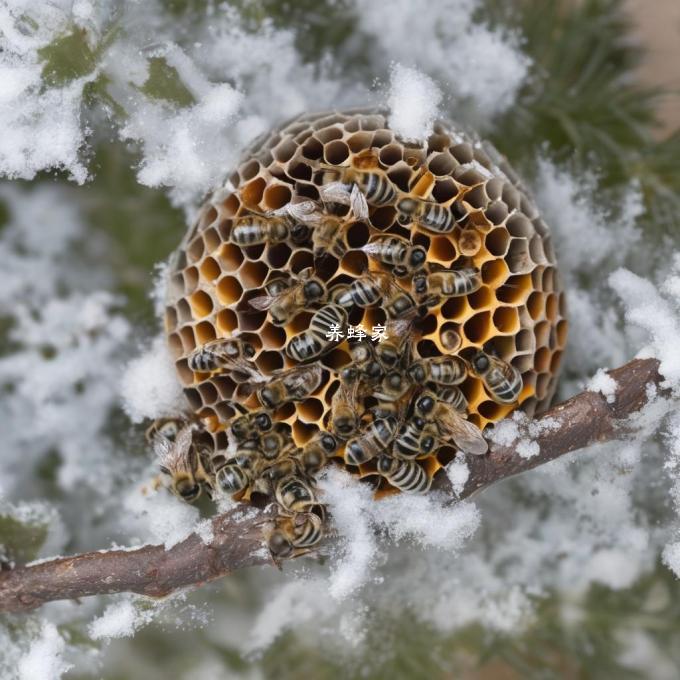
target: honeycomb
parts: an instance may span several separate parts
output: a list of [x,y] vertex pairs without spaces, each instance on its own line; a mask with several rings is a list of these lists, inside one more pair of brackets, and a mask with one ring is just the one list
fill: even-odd
[[[481,380],[470,372],[460,386],[467,400],[467,419],[483,430],[519,406],[529,415],[546,408],[553,396],[567,333],[565,304],[550,233],[527,190],[507,162],[491,145],[468,135],[449,122],[437,122],[430,137],[422,144],[406,142],[391,130],[383,111],[365,110],[299,116],[258,139],[248,149],[228,181],[205,201],[170,265],[164,321],[169,345],[190,409],[201,422],[216,452],[229,447],[228,426],[234,415],[263,408],[253,392],[243,391],[240,380],[224,372],[199,373],[189,369],[188,356],[211,340],[237,336],[251,343],[256,351],[252,360],[263,377],[298,365],[284,350],[291,337],[309,328],[311,318],[323,303],[302,310],[283,325],[275,325],[267,311],[255,309],[249,301],[261,296],[270,281],[311,268],[328,288],[355,280],[366,271],[390,270],[368,255],[364,247],[375,235],[393,234],[427,250],[427,266],[459,269],[472,266],[480,271],[482,286],[470,294],[445,298],[420,313],[413,323],[412,353],[415,359],[454,354],[468,361],[481,347],[514,366],[522,375],[520,399],[510,405],[493,400]],[[417,224],[400,223],[394,201],[384,205],[368,204],[369,218],[352,216],[349,206],[336,204],[332,209],[347,216],[347,252],[339,258],[329,252],[315,258],[310,241],[294,243],[290,240],[241,247],[232,241],[233,226],[245,215],[260,214],[270,219],[286,205],[307,200],[321,201],[319,189],[328,182],[329,169],[337,168],[336,175],[366,167],[367,158],[373,161],[373,172],[390,181],[399,199],[408,196],[450,209],[456,225],[449,233],[436,233]],[[332,397],[339,388],[339,372],[350,363],[351,340],[345,339],[316,360],[323,370],[320,386],[302,401],[285,403],[274,412],[274,420],[286,424],[296,446],[302,446],[320,430],[328,430]],[[377,496],[394,490],[371,462],[357,467],[345,462],[345,447],[341,445],[334,461],[374,483]],[[431,478],[457,454],[452,441],[416,461]],[[368,329],[387,320],[379,305],[349,310],[348,323]],[[411,277],[398,278],[398,286],[411,291]]]

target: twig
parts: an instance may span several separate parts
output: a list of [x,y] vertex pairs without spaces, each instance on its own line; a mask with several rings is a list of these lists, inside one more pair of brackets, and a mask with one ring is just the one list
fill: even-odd
[[[176,590],[209,582],[241,568],[267,563],[269,559],[263,547],[261,525],[267,518],[266,511],[240,508],[217,516],[213,520],[214,539],[206,545],[196,533],[168,550],[159,545],[149,545],[133,550],[109,550],[53,559],[32,565],[22,566],[0,573],[0,612],[28,611],[53,600],[73,599],[91,595],[130,592],[159,598]],[[531,469],[594,443],[626,438],[633,432],[627,419],[647,403],[647,386],[662,383],[657,359],[634,360],[608,373],[618,384],[614,401],[610,403],[599,393],[584,391],[534,420],[540,433],[534,439],[541,451],[531,458],[521,457],[512,444],[506,446],[491,443],[489,455],[469,458],[470,476],[458,498],[466,498],[498,481]],[[439,486],[446,486],[446,477],[442,474]]]

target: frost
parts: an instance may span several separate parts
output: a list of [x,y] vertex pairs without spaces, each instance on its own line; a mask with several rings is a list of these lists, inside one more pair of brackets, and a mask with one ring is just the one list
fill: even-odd
[[[650,282],[624,269],[619,269],[610,276],[610,284],[620,298],[626,310],[626,321],[644,330],[648,335],[651,345],[651,351],[660,361],[660,372],[666,380],[666,385],[680,390],[680,354],[677,350],[680,337],[680,319],[678,315],[677,300],[669,299]],[[670,282],[672,291],[673,282],[680,272],[680,255],[675,255]]]
[[603,369],[601,367],[588,383],[587,387],[588,391],[601,393],[609,404],[615,401],[617,386],[616,381]]
[[446,473],[450,481],[453,493],[457,495],[461,494],[469,478],[470,473],[469,468],[464,458],[458,456],[446,466]]
[[66,170],[76,182],[83,183],[87,178],[87,170],[79,157],[87,134],[80,113],[83,89],[92,76],[82,77],[60,86],[42,87],[42,65],[38,58],[38,51],[67,30],[70,22],[68,3],[37,3],[30,7],[16,1],[0,7],[0,127],[4,132],[0,137],[0,174],[12,178],[32,179],[39,171],[53,168]]
[[559,429],[560,423],[554,418],[545,418],[534,420],[530,419],[523,412],[517,411],[508,418],[496,423],[489,433],[489,439],[499,446],[507,447],[514,446],[517,453],[523,458],[530,458],[540,454],[540,445],[534,440],[542,433]]
[[522,439],[517,443],[516,450],[519,455],[523,458],[531,458],[538,455],[540,452],[540,447],[537,442],[526,439]]
[[165,490],[154,491],[149,489],[144,493],[138,488],[133,488],[124,500],[124,506],[131,515],[129,523],[130,529],[139,533],[141,542],[157,544],[161,543],[168,549],[188,538],[193,533],[197,533],[204,543],[209,543],[213,537],[211,520],[207,519],[201,520],[198,509],[179,500]]
[[[530,61],[518,48],[518,38],[508,32],[492,29],[476,21],[473,16],[478,4],[475,0],[443,0],[425,10],[421,5],[405,0],[392,1],[389,6],[369,0],[354,0],[361,28],[368,34],[368,43],[374,46],[373,62],[380,63],[381,59],[411,65],[414,58],[414,44],[417,44],[417,62],[419,69],[445,84],[448,91],[459,100],[471,100],[475,105],[476,117],[493,116],[511,105],[528,72]],[[416,35],[425,37],[417,40]]]
[[225,154],[237,153],[232,140],[228,136],[244,96],[226,84],[206,87],[204,95],[193,107],[176,112],[165,104],[148,104],[140,108],[121,131],[122,137],[139,141],[143,149],[144,157],[138,175],[140,182],[149,186],[181,186],[186,193],[205,192],[206,188],[216,185],[225,173]]
[[149,350],[128,364],[122,377],[120,390],[125,410],[132,421],[138,423],[146,419],[177,416],[186,408],[185,399],[176,375],[175,368],[164,337],[160,336],[155,338]]
[[680,579],[680,540],[672,543],[667,544],[664,549],[662,555],[664,564],[675,573],[675,575]]
[[422,142],[432,133],[434,122],[438,115],[438,107],[443,96],[432,79],[414,69],[397,64],[392,68],[388,105],[390,110],[389,123],[392,129],[405,141]]
[[49,622],[45,622],[38,638],[32,642],[28,651],[18,662],[18,674],[19,680],[35,680],[39,679],[50,680],[57,680],[73,666],[64,661],[62,657],[66,646],[55,625]]
[[330,470],[319,483],[334,519],[334,525],[344,541],[344,554],[338,564],[334,567],[330,577],[329,592],[336,599],[343,599],[360,587],[368,577],[371,565],[376,558],[377,547],[374,535],[365,511],[372,505],[372,492],[368,487],[358,484],[346,473],[336,470]]
[[154,613],[153,609],[141,610],[132,599],[124,599],[121,601],[107,606],[102,615],[91,622],[88,627],[88,634],[92,639],[97,640],[128,637],[132,637],[138,629],[152,620]]

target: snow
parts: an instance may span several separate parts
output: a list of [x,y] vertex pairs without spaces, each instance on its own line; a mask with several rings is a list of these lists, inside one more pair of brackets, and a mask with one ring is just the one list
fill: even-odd
[[388,119],[389,125],[399,137],[406,141],[423,143],[432,134],[434,121],[439,115],[438,108],[442,98],[442,94],[433,80],[415,69],[396,64],[392,69],[388,102],[390,113]]
[[167,550],[183,541],[196,532],[204,543],[208,543],[213,539],[212,524],[209,519],[201,519],[197,508],[181,501],[162,488],[156,491],[146,488],[144,494],[140,488],[133,488],[124,499],[124,507],[130,515],[128,519],[129,529],[139,535],[139,542],[157,544],[162,543]]
[[416,60],[419,69],[446,86],[446,90],[460,104],[472,102],[477,124],[482,118],[494,116],[510,106],[527,75],[530,61],[519,49],[517,36],[506,30],[495,30],[477,21],[473,16],[479,4],[474,0],[443,0],[427,7],[405,0],[396,0],[388,6],[369,0],[353,0],[358,11],[359,25],[365,34],[364,43],[372,48],[372,63],[376,64],[386,61],[385,71],[393,61],[409,66]]
[[56,37],[65,32],[69,22],[69,10],[66,3],[37,3],[30,7],[14,2],[0,8],[0,129],[13,132],[0,135],[0,174],[12,178],[31,179],[41,170],[57,168],[65,170],[73,180],[81,184],[87,179],[88,173],[80,155],[86,140],[87,131],[81,120],[81,108],[83,89],[92,76],[81,77],[63,85],[43,88],[41,79],[42,65],[38,58],[38,51]]
[[94,640],[108,640],[117,638],[132,637],[138,629],[152,620],[156,609],[147,605],[145,610],[132,597],[124,596],[121,600],[107,606],[102,615],[93,620],[88,627],[88,635]]
[[54,624],[45,622],[38,638],[31,642],[29,650],[18,662],[18,680],[57,680],[73,666],[65,662],[62,658],[66,645]]
[[367,579],[378,549],[365,511],[372,505],[372,491],[367,487],[359,484],[348,474],[339,470],[329,470],[319,483],[334,519],[334,526],[344,541],[344,553],[341,559],[332,569],[328,589],[333,598],[340,600],[346,597],[359,588]]
[[[212,6],[190,29],[156,2],[126,3],[117,16],[121,29],[89,73],[58,85],[42,86],[39,50],[75,26],[85,28],[92,48],[112,26],[109,4],[70,0],[36,3],[13,1],[0,6],[0,129],[0,176],[29,179],[42,171],[59,170],[78,184],[90,179],[88,139],[122,139],[139,155],[138,182],[163,189],[187,211],[210,187],[219,186],[246,142],[280,120],[306,110],[389,102],[391,121],[404,138],[423,139],[437,115],[461,117],[488,128],[496,115],[511,108],[531,66],[520,48],[522,36],[478,22],[474,0],[444,0],[426,7],[403,0],[389,4],[353,0],[345,10],[357,20],[353,39],[329,56],[313,62],[299,48],[300,34],[266,19],[255,27],[233,7]],[[555,595],[572,621],[582,620],[584,599],[593,583],[624,590],[652,572],[661,553],[665,565],[680,577],[680,422],[673,399],[650,390],[651,403],[632,424],[643,427],[632,442],[597,446],[498,485],[472,502],[450,503],[439,495],[390,497],[376,504],[367,489],[340,472],[331,470],[322,485],[340,538],[326,565],[290,563],[281,575],[268,568],[227,579],[204,597],[229,625],[206,626],[200,637],[187,635],[197,654],[265,651],[286,631],[323,653],[332,648],[349,666],[352,656],[389,647],[393,620],[407,620],[445,637],[472,623],[505,634],[523,633],[532,625],[536,602]],[[196,530],[206,543],[211,540],[211,523],[164,490],[148,491],[155,467],[142,452],[141,432],[130,423],[181,412],[184,404],[164,342],[143,338],[121,311],[126,300],[112,293],[114,276],[93,254],[108,247],[78,208],[81,194],[56,182],[41,182],[29,190],[0,186],[10,221],[0,229],[0,316],[11,320],[6,355],[0,359],[0,423],[6,455],[0,457],[1,513],[51,528],[40,554],[110,545],[150,542],[172,547]],[[677,395],[680,379],[679,335],[680,261],[668,262],[674,243],[662,248],[641,229],[642,197],[639,185],[605,189],[595,173],[583,175],[544,157],[532,185],[555,243],[567,292],[571,329],[561,396],[576,392],[591,375],[590,388],[611,399],[615,386],[600,368],[621,365],[644,346],[641,356],[658,356],[667,386]],[[147,602],[125,597],[43,609],[40,622],[14,638],[1,626],[0,645],[13,659],[3,677],[60,677],[66,670],[66,643],[57,624],[102,641],[131,636],[151,620]],[[533,423],[517,413],[493,428],[490,439],[527,457],[539,455],[538,435],[559,425],[556,420]],[[185,105],[144,95],[151,58],[161,58],[177,72],[193,101]],[[109,93],[126,112],[121,118],[104,106],[93,116],[83,104],[83,89],[100,74],[110,82]],[[646,639],[630,639],[630,665],[648,670],[655,651]],[[446,467],[453,490],[461,494],[470,471],[461,455]],[[92,652],[71,641],[67,648],[81,663]],[[659,518],[654,511],[670,499],[677,516]],[[139,357],[131,342],[147,344]],[[50,489],[51,503],[36,502]]]
[[677,350],[677,344],[680,337],[680,319],[678,311],[678,301],[672,297],[675,280],[680,272],[680,256],[676,256],[673,263],[668,287],[659,290],[649,281],[623,268],[617,270],[609,277],[609,282],[619,297],[626,311],[625,315],[627,322],[640,328],[647,333],[650,342],[649,351],[660,360],[660,372],[666,380],[665,385],[676,390],[680,387],[680,354]]
[[125,369],[120,385],[120,392],[125,410],[132,422],[139,423],[147,419],[176,416],[180,415],[186,408],[185,399],[176,375],[175,368],[164,337],[159,335],[153,341],[149,350],[129,363]]
[[666,566],[673,571],[676,577],[680,578],[680,541],[676,541],[667,544],[664,549],[662,555],[663,561]]
[[600,368],[588,383],[587,390],[593,392],[598,392],[603,395],[608,403],[612,403],[615,401],[617,386],[616,381],[602,368]]
[[456,456],[446,467],[446,473],[451,484],[452,490],[455,495],[460,495],[464,489],[465,485],[469,478],[470,473],[469,468],[464,458],[460,456]]

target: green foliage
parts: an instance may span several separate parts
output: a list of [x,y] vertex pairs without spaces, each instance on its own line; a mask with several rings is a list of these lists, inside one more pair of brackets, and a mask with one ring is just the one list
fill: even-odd
[[45,83],[51,86],[62,86],[71,81],[89,74],[95,69],[97,61],[97,55],[90,47],[87,37],[87,32],[83,29],[74,29],[72,32],[58,38],[48,45],[42,48],[38,52],[40,58],[44,63],[42,73],[42,78]]
[[659,142],[654,135],[657,123],[656,106],[662,93],[659,89],[643,85],[633,76],[643,53],[630,39],[630,24],[622,0],[545,1],[519,0],[509,3],[498,0],[487,0],[485,16],[493,24],[515,27],[524,38],[523,48],[532,60],[531,73],[517,101],[498,122],[492,138],[513,161],[526,170],[534,165],[536,154],[548,152],[558,161],[569,160],[578,169],[596,171],[605,186],[628,184],[632,179],[640,183],[650,214],[646,223],[671,229],[678,224],[677,215],[680,205],[680,167],[674,160],[680,147],[679,133]]
[[35,559],[47,536],[47,527],[43,524],[22,522],[10,515],[0,515],[0,558],[18,564],[22,564]]
[[180,107],[187,107],[195,103],[194,97],[182,81],[176,69],[168,64],[164,58],[158,57],[152,57],[148,63],[148,77],[140,91],[151,99],[157,99],[166,101]]

